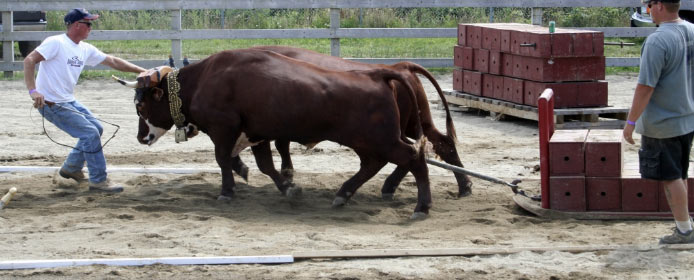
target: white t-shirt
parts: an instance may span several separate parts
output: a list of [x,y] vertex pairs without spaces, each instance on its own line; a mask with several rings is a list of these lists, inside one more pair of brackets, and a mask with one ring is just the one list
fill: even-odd
[[76,44],[65,34],[48,37],[35,50],[43,56],[45,60],[40,62],[36,85],[38,92],[44,95],[46,101],[58,103],[70,102],[75,100],[73,93],[74,88],[85,65],[94,66],[102,62],[108,56],[92,45],[83,41],[78,44]]

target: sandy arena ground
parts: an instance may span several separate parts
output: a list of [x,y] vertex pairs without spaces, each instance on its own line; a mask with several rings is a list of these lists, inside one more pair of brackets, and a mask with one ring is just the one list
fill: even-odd
[[[609,245],[654,245],[674,224],[670,221],[608,221],[544,220],[522,210],[511,201],[513,194],[507,187],[475,179],[472,196],[456,198],[457,187],[452,172],[429,166],[434,205],[428,220],[414,222],[409,220],[416,202],[416,187],[412,176],[406,177],[393,202],[380,200],[380,187],[386,175],[394,168],[390,165],[360,189],[348,206],[332,210],[331,203],[339,186],[357,170],[360,162],[349,148],[322,142],[312,151],[292,143],[292,153],[296,169],[295,182],[303,188],[303,196],[292,199],[282,197],[269,178],[259,172],[249,151],[243,151],[242,157],[252,170],[248,184],[237,177],[239,195],[230,202],[217,201],[222,176],[213,172],[188,175],[111,173],[112,180],[124,183],[127,191],[114,195],[89,193],[85,187],[51,173],[0,173],[0,194],[15,186],[20,191],[6,209],[0,210],[0,260],[8,260],[283,255],[298,251],[329,250],[456,248],[504,248]],[[624,250],[578,253],[526,251],[514,254],[464,257],[421,257],[305,260],[283,265],[237,265],[116,267],[108,266],[0,271],[0,278],[41,279],[45,278],[244,279],[306,278],[335,279],[554,279],[651,278],[690,279],[694,266],[694,252],[657,249],[648,251]],[[99,117],[122,126],[116,136],[105,148],[109,167],[164,167],[217,168],[210,139],[204,135],[177,145],[171,132],[150,148],[136,142],[137,119],[132,102],[133,92],[111,81],[84,81],[76,88],[77,97]],[[521,188],[536,194],[539,190],[537,122],[515,119],[492,120],[482,112],[453,113],[459,140],[458,149],[466,168],[507,180],[522,179]],[[33,109],[22,81],[2,81],[1,117],[4,128],[0,133],[0,164],[7,166],[59,166],[69,150],[51,142],[43,132],[41,116]],[[609,76],[610,105],[628,108],[636,81],[634,76]],[[46,121],[47,133],[57,141],[71,145],[75,142]],[[431,106],[438,128],[445,130],[443,112]],[[451,88],[451,74],[438,77],[443,89]],[[637,147],[628,145],[626,159],[635,161]],[[430,85],[425,82],[431,100],[438,99]],[[115,131],[113,127],[106,125],[105,139]]]

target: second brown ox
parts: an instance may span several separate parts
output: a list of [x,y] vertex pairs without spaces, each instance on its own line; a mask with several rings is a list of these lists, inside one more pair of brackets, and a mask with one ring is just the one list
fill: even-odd
[[[251,146],[260,171],[270,176],[283,194],[290,194],[296,187],[275,169],[272,160],[269,141],[279,139],[309,145],[327,140],[352,148],[360,156],[361,166],[358,172],[343,184],[336,194],[334,205],[340,205],[353,196],[357,189],[390,161],[414,175],[418,189],[418,197],[413,218],[425,217],[432,205],[427,168],[420,142],[413,144],[406,139],[401,123],[393,82],[397,81],[409,89],[407,93],[414,107],[418,106],[414,94],[406,77],[396,71],[385,69],[362,71],[332,71],[269,51],[246,49],[219,52],[197,63],[167,74],[158,73],[138,80],[135,101],[140,120],[138,139],[142,144],[152,144],[174,125],[175,107],[170,104],[176,95],[170,95],[168,80],[173,77],[180,86],[181,112],[185,117],[182,127],[194,127],[208,134],[215,146],[215,156],[222,172],[222,188],[220,199],[233,197],[235,183],[232,173],[235,155],[246,146]],[[420,125],[415,139],[423,139]]]

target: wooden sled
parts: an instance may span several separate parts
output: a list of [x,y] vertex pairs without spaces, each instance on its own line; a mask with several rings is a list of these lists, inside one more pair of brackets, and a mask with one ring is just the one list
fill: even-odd
[[541,207],[541,202],[522,195],[514,195],[513,198],[514,202],[520,207],[529,212],[541,218],[554,219],[567,219],[590,220],[672,220],[672,216],[671,212],[605,212],[599,211],[573,212],[549,209]]

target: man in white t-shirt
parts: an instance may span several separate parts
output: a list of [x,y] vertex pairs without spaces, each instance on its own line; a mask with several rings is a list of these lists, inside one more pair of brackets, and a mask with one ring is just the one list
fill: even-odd
[[[94,191],[117,192],[123,191],[123,186],[111,183],[107,178],[105,158],[102,149],[100,137],[103,131],[102,125],[94,117],[90,111],[75,99],[73,92],[78,79],[85,65],[95,66],[99,63],[121,71],[137,73],[145,71],[145,69],[119,58],[105,54],[92,45],[83,41],[87,38],[91,30],[92,21],[100,17],[83,9],[73,9],[63,18],[68,30],[65,34],[48,37],[33,51],[24,59],[25,82],[34,106],[44,118],[73,137],[79,139],[75,147],[68,155],[59,172],[62,177],[82,182],[86,180],[85,176],[82,170],[86,161],[89,175],[89,189]],[[40,62],[38,76],[34,78],[35,66]]]

